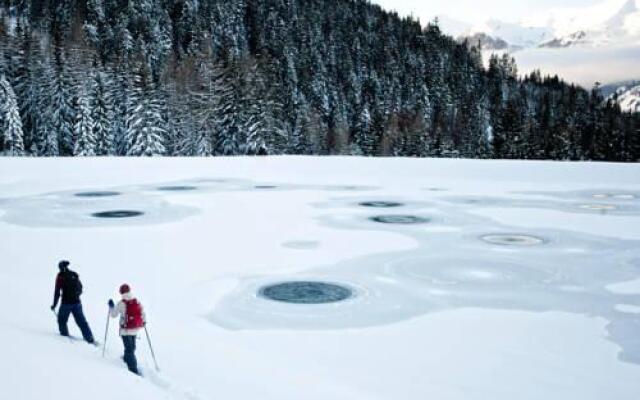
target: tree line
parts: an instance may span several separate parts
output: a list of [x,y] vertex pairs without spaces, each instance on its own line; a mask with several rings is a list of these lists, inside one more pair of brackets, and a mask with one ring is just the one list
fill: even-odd
[[0,0],[0,154],[10,155],[63,156],[191,156],[291,154],[338,154],[389,156],[640,161],[640,115],[622,112],[614,101],[605,101],[596,86],[591,91],[536,72],[519,78],[514,60],[508,56],[492,56],[485,68],[478,44],[458,42],[442,33],[435,21],[424,26],[414,18],[404,18],[361,0]]

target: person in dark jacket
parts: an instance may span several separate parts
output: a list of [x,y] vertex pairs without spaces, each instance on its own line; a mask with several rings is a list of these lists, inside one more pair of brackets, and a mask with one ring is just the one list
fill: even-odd
[[69,336],[67,324],[70,315],[72,314],[76,323],[80,329],[84,340],[89,343],[94,343],[94,338],[91,330],[83,312],[80,297],[82,293],[82,285],[77,273],[69,269],[70,261],[60,261],[58,265],[59,272],[56,278],[53,304],[50,308],[54,311],[61,298],[61,303],[60,308],[57,314],[57,318],[60,335],[65,336]]

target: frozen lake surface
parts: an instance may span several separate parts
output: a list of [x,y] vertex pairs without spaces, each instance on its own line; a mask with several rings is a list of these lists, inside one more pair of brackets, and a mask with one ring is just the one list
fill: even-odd
[[[0,361],[0,374],[7,379],[4,391],[16,398],[110,399],[124,392],[142,399],[174,398],[301,399],[637,399],[640,382],[640,165],[444,160],[277,157],[273,158],[33,160],[0,158],[0,298],[5,306],[0,313],[0,339],[11,344]],[[96,336],[102,339],[107,301],[123,281],[130,284],[147,309],[150,330],[163,372],[155,372],[144,342],[138,351],[146,377],[143,381],[127,373],[119,359],[121,348],[113,326],[109,335],[106,360],[100,357],[100,350],[59,339],[49,305],[58,259],[69,259],[84,283],[83,307]],[[57,369],[96,378],[97,384],[81,384],[72,389],[48,372]]]

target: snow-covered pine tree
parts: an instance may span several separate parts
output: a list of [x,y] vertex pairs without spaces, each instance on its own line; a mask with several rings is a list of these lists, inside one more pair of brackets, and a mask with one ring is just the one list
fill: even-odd
[[127,142],[127,121],[132,109],[134,105],[130,99],[134,90],[131,76],[129,70],[125,67],[126,63],[120,65],[109,73],[113,84],[111,89],[113,105],[112,135],[113,139],[113,147],[115,155],[125,156],[130,145]]
[[223,85],[224,77],[225,72],[220,64],[203,63],[197,72],[198,77],[195,89],[190,92],[188,97],[190,113],[193,117],[193,132],[189,135],[193,154],[200,157],[214,155],[214,144],[217,140],[219,111],[217,108],[221,90],[220,85]]
[[217,130],[215,146],[215,154],[227,156],[240,154],[240,143],[242,139],[240,136],[241,119],[240,118],[241,96],[239,88],[239,81],[237,77],[239,73],[239,66],[236,62],[231,62],[226,65],[221,65],[216,68],[213,80],[213,87],[211,88],[215,101],[216,129]]
[[23,130],[16,96],[10,84],[3,74],[0,78],[0,111],[3,115],[3,138],[2,149],[5,154],[11,156],[24,156]]
[[42,84],[40,85],[35,102],[35,110],[39,110],[35,117],[36,121],[34,133],[38,156],[55,157],[60,156],[59,136],[54,124],[54,118],[56,114],[54,111],[55,104],[50,97],[55,83],[55,72],[52,66],[46,61],[39,65],[37,76]]
[[113,85],[106,73],[101,71],[95,71],[92,76],[90,98],[91,116],[93,123],[93,133],[96,145],[95,150],[96,155],[101,156],[116,155],[116,149],[114,139],[114,121],[112,95],[112,89]]
[[39,111],[36,105],[38,93],[41,89],[37,83],[36,69],[41,57],[41,51],[39,46],[34,42],[32,29],[28,22],[25,18],[17,18],[14,35],[15,46],[17,50],[12,61],[14,74],[10,82],[15,92],[22,120],[24,137],[24,145],[27,152],[37,154],[37,147],[35,143],[34,131],[37,118]]
[[358,120],[354,134],[355,143],[358,145],[363,155],[370,156],[374,155],[375,139],[373,131],[373,121],[369,109],[369,105],[365,103],[362,107],[360,111]]
[[54,130],[58,136],[58,144],[59,154],[55,155],[67,156],[73,154],[74,144],[73,129],[75,112],[73,108],[70,79],[63,61],[59,60],[53,72],[53,79],[50,87],[49,100],[51,104],[50,128]]
[[277,153],[279,149],[285,148],[286,136],[276,116],[281,113],[282,106],[274,97],[268,86],[266,73],[261,70],[259,64],[249,58],[243,62],[243,84],[241,88],[241,129],[246,138],[244,153],[250,155],[265,155]]
[[309,141],[312,136],[311,133],[314,129],[310,115],[309,107],[303,95],[299,94],[296,101],[296,105],[295,120],[291,127],[290,137],[288,143],[288,152],[291,154],[312,154],[313,150],[311,148]]
[[74,135],[75,139],[74,148],[74,155],[88,157],[95,156],[97,153],[97,142],[94,130],[94,122],[92,116],[89,99],[85,88],[81,87],[78,94],[76,116],[74,126]]
[[132,92],[129,99],[130,105],[130,115],[127,116],[126,137],[127,156],[160,156],[165,154],[164,137],[166,130],[165,123],[162,117],[162,102],[157,98],[151,79],[150,72],[146,67],[145,63],[139,63],[139,68],[137,72],[134,76],[134,83]]
[[105,45],[113,39],[110,37],[112,32],[109,28],[105,9],[104,0],[87,0],[86,4],[87,14],[84,29],[87,40],[97,49],[100,51],[101,60],[106,61],[109,54],[109,46]]

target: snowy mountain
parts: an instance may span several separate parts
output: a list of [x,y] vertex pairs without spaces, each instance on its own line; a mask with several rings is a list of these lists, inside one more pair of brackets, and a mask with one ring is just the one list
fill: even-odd
[[588,34],[584,31],[579,31],[563,37],[559,37],[544,43],[540,44],[539,47],[558,48],[563,48],[577,45],[588,44],[589,42]]
[[511,50],[539,47],[550,48],[563,48],[575,46],[618,46],[624,44],[640,44],[640,7],[637,0],[609,0],[595,6],[563,9],[553,9],[542,15],[536,15],[516,23],[511,23],[495,20],[490,20],[478,25],[466,25],[444,17],[439,18],[443,22],[443,30],[456,37],[470,37],[482,33],[496,41],[500,42],[504,41],[508,43]]
[[623,111],[632,112],[640,112],[640,85],[632,87],[622,86],[613,94],[606,99],[615,101],[619,104]]
[[587,46],[600,46],[619,45],[623,43],[640,43],[640,8],[635,0],[628,0],[619,8],[612,14],[605,12],[598,17],[594,16],[590,19],[583,17],[582,22],[573,22],[580,19],[576,17],[564,21],[560,18],[551,19],[556,35],[551,41],[540,44],[541,47],[565,47],[586,45]]
[[[458,38],[459,41],[466,39],[471,43],[476,42],[478,38],[482,39],[483,47],[485,49],[503,50],[503,43],[507,44],[506,48],[513,50],[518,50],[524,48],[535,47],[540,43],[553,38],[553,31],[547,27],[524,26],[521,24],[504,22],[496,19],[490,19],[481,24],[473,25],[444,16],[439,16],[438,21],[440,26],[444,32]],[[492,46],[493,43],[499,43],[497,47]]]
[[495,38],[484,33],[477,33],[470,36],[461,38],[458,40],[467,40],[468,44],[474,46],[480,43],[480,48],[483,50],[494,50],[498,51],[505,50],[513,50],[514,48],[508,43],[504,40],[499,38]]
[[444,16],[438,17],[441,29],[461,42],[466,39],[469,45],[474,45],[480,40],[486,61],[491,53],[511,52],[518,63],[518,71],[523,75],[539,70],[545,75],[557,75],[570,82],[578,84],[589,89],[597,82],[608,84],[640,78],[640,0],[605,0],[593,6],[551,9],[539,15],[534,15],[514,23],[490,20],[480,24],[469,24]]
[[503,40],[507,42],[512,50],[533,47],[553,36],[550,28],[546,27],[524,26],[520,24],[503,22],[498,20],[490,20],[478,26],[475,26],[472,30],[473,34],[481,33],[485,33],[489,36],[497,40]]

